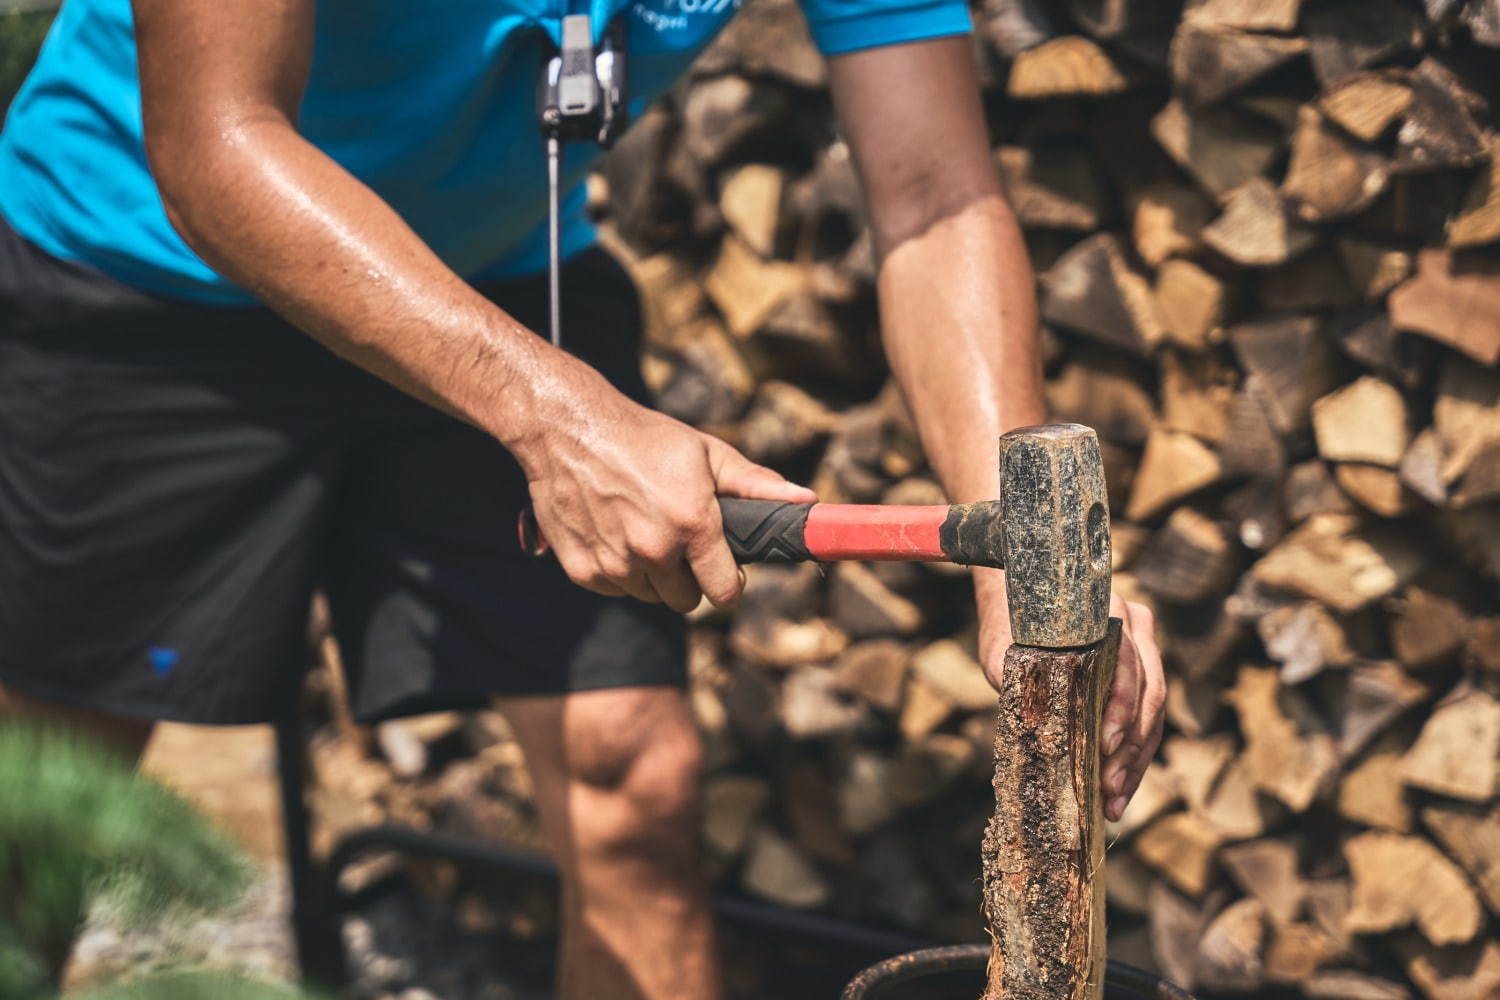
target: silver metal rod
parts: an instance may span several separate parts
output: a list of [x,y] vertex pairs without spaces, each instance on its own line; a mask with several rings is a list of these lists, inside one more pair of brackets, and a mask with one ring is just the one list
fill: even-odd
[[561,347],[560,247],[559,162],[560,156],[559,139],[554,135],[547,138],[548,174],[549,188],[549,279],[550,331],[551,344]]

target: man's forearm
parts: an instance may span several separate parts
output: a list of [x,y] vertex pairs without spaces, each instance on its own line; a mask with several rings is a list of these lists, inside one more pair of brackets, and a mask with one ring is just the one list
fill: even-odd
[[882,262],[877,284],[887,358],[914,413],[929,461],[955,503],[998,496],[997,439],[1005,430],[1045,420],[1033,279],[1025,247],[1011,210],[1000,194],[982,196],[896,246]]
[[485,430],[511,446],[523,441],[538,401],[521,398],[547,389],[547,374],[565,362],[561,355],[472,289],[437,258],[386,203],[280,120],[263,120],[233,126],[225,136],[171,132],[153,149],[153,162],[172,222],[204,259],[334,351],[418,397]]

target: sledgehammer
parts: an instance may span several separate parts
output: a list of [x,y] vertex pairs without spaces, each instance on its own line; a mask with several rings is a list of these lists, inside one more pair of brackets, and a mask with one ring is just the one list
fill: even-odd
[[[724,498],[719,501],[726,540],[738,562],[933,561],[1007,569],[1012,632],[1017,643],[1050,648],[1085,645],[1103,638],[1107,622],[1110,568],[1108,511],[1097,438],[1091,428],[1076,424],[1048,424],[1016,429],[1000,438],[1001,491],[999,499],[966,504],[918,506],[814,503],[806,504]],[[538,556],[549,548],[529,510],[521,515],[520,532],[522,549]]]

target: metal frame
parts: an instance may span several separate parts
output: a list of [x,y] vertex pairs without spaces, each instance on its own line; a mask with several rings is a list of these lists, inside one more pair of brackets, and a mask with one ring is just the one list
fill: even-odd
[[[340,876],[350,865],[372,851],[384,851],[554,879],[559,876],[554,862],[543,854],[457,836],[388,824],[360,828],[346,834],[332,849],[325,863],[315,863],[310,850],[310,820],[305,798],[305,751],[299,721],[287,718],[275,725],[278,768],[288,869],[292,892],[291,918],[298,961],[305,981],[334,992],[348,983],[347,958],[337,920],[353,908],[358,894],[344,891]],[[918,936],[729,895],[714,898],[715,912],[725,921],[869,952],[872,956],[895,955],[931,947],[934,942]]]

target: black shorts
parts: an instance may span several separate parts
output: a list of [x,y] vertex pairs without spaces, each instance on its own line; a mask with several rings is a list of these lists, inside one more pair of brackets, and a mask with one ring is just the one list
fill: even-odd
[[[35,697],[142,718],[230,724],[276,720],[293,705],[307,659],[305,632],[311,592],[321,586],[329,595],[357,715],[364,719],[482,704],[489,695],[553,694],[626,685],[681,685],[685,680],[684,622],[665,607],[597,596],[571,584],[555,564],[522,556],[516,537],[517,514],[528,501],[527,483],[512,457],[491,438],[416,401],[341,360],[264,308],[226,309],[162,301],[40,251],[0,223],[0,682]],[[606,253],[593,249],[566,265],[564,344],[638,401],[647,397],[639,372],[639,304],[629,277]],[[546,329],[546,279],[538,276],[481,289],[531,329]]]

